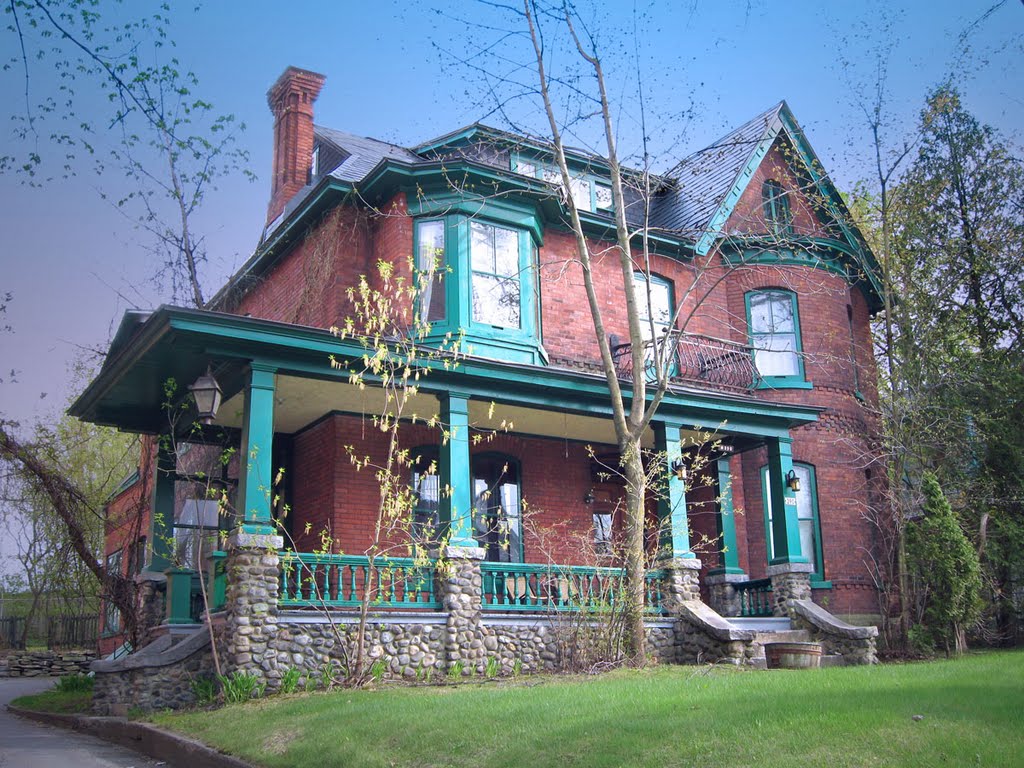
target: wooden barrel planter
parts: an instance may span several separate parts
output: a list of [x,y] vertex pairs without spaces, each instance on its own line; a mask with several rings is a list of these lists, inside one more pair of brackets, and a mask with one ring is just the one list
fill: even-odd
[[782,642],[778,643],[769,643],[764,646],[767,665],[768,669],[815,669],[820,667],[823,648],[820,643],[800,642]]

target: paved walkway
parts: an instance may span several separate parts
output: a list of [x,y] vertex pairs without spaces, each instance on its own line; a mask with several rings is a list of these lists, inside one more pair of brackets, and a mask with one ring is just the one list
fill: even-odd
[[173,768],[170,764],[156,761],[130,750],[116,746],[90,736],[18,717],[7,711],[6,706],[12,699],[48,689],[54,684],[54,678],[0,678],[0,768],[123,768],[154,768],[158,766]]

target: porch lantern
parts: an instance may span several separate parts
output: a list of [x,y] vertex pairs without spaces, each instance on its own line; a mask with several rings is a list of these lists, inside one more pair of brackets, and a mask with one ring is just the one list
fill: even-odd
[[595,496],[593,488],[592,488],[587,491],[584,497],[583,501],[587,506],[592,505],[595,501]]
[[791,469],[787,474],[786,479],[786,483],[788,487],[792,492],[797,493],[800,491],[800,480],[795,471]]
[[212,374],[208,365],[207,372],[199,377],[193,384],[189,386],[189,390],[192,394],[196,405],[199,419],[205,424],[211,424],[215,418],[222,400],[222,391],[218,383]]
[[684,482],[687,480],[687,468],[685,463],[681,457],[674,460],[671,465],[672,472],[679,481]]

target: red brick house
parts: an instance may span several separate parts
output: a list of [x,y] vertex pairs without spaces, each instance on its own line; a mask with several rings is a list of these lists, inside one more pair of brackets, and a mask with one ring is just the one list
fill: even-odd
[[[313,107],[325,78],[290,67],[267,94],[275,118],[273,183],[265,238],[251,258],[203,311],[169,307],[125,316],[101,373],[71,409],[80,418],[150,435],[156,470],[121,494],[148,503],[144,578],[170,571],[167,619],[186,621],[186,566],[202,567],[220,526],[236,530],[228,555],[265,548],[283,531],[319,579],[354,580],[373,525],[380,483],[353,465],[344,446],[379,457],[384,439],[369,421],[378,403],[330,360],[359,360],[362,348],[327,331],[353,313],[347,290],[383,260],[411,279],[408,264],[430,276],[411,303],[432,326],[427,346],[453,334],[463,339],[461,365],[433,369],[417,395],[421,418],[436,414],[457,435],[448,441],[422,419],[402,432],[405,445],[420,459],[408,472],[425,514],[470,561],[478,580],[476,631],[484,633],[558,604],[537,577],[555,565],[587,569],[618,535],[621,486],[600,467],[616,463],[608,396],[562,195],[573,195],[596,253],[612,238],[607,162],[584,152],[568,153],[574,185],[565,193],[554,178],[551,146],[477,124],[409,149],[313,125]],[[626,196],[633,222],[648,214],[653,255],[649,276],[636,274],[652,298],[643,311],[661,342],[673,345],[675,378],[646,441],[656,461],[666,462],[670,492],[651,503],[652,525],[670,529],[670,560],[703,602],[724,616],[783,615],[792,590],[859,624],[880,611],[868,563],[875,542],[868,514],[883,474],[874,455],[878,393],[868,320],[880,307],[877,263],[784,101],[660,175],[648,202],[635,191]],[[173,408],[189,406],[184,387],[208,371],[217,381],[224,399],[204,434],[225,434],[238,452],[215,480],[238,516],[227,520],[198,488],[211,485],[184,456],[159,437],[180,428],[168,417],[166,381],[177,381]],[[627,338],[620,271],[611,258],[597,259],[594,270],[608,332]],[[279,615],[298,615],[311,598],[289,574],[296,557],[283,554],[271,589]],[[406,583],[378,604],[379,609],[447,611],[443,588],[410,588]],[[231,645],[240,666],[272,657],[276,634],[252,652]],[[325,600],[342,614],[355,598],[341,585]],[[227,623],[244,611],[228,578]],[[107,553],[135,546],[111,527]],[[504,423],[514,424],[478,444],[472,438]],[[313,555],[327,530],[332,552]],[[651,588],[652,612],[661,612],[659,590]],[[680,465],[704,467],[683,481]],[[436,460],[439,482],[421,468]],[[686,323],[669,320],[679,303]],[[539,530],[563,531],[541,541]]]

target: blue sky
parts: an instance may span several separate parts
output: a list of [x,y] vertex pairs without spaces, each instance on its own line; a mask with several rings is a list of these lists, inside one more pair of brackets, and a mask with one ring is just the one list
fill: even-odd
[[[663,167],[786,97],[828,170],[842,187],[869,175],[869,137],[855,93],[875,80],[873,50],[887,40],[891,43],[888,77],[894,138],[913,125],[927,90],[953,69],[969,110],[1019,145],[1024,131],[1024,98],[1020,75],[1024,58],[1024,5],[1010,0],[973,31],[965,67],[959,35],[996,0],[935,0],[905,3],[741,0],[734,2],[669,2],[648,4],[608,3],[598,8],[616,94],[629,91],[638,59],[646,89],[646,109]],[[182,64],[199,75],[202,95],[249,126],[240,138],[258,180],[226,179],[208,199],[198,220],[212,260],[205,284],[209,295],[249,256],[260,235],[268,199],[272,124],[264,94],[286,65],[295,65],[324,73],[328,80],[315,109],[318,123],[410,145],[474,121],[489,110],[473,78],[451,56],[472,46],[455,16],[488,20],[474,3],[446,3],[438,9],[413,1],[283,3],[252,0],[245,2],[209,2],[197,11],[176,11],[172,32]],[[5,238],[0,250],[0,290],[15,294],[6,319],[15,332],[0,335],[0,378],[16,368],[18,381],[0,383],[0,416],[28,421],[60,409],[71,394],[65,368],[81,349],[104,348],[125,308],[157,306],[166,296],[146,279],[155,270],[138,231],[96,192],[118,193],[117,179],[82,176],[29,189],[12,176],[0,176]],[[8,117],[24,103],[24,73],[16,66],[0,74],[0,134],[4,147],[14,147]],[[638,146],[635,104],[622,111],[621,145],[627,155]],[[37,91],[53,83],[45,65],[33,65],[31,84]],[[103,102],[90,103],[83,88],[84,110],[103,115]],[[8,33],[2,50],[15,50]],[[527,120],[538,114],[522,109]]]

